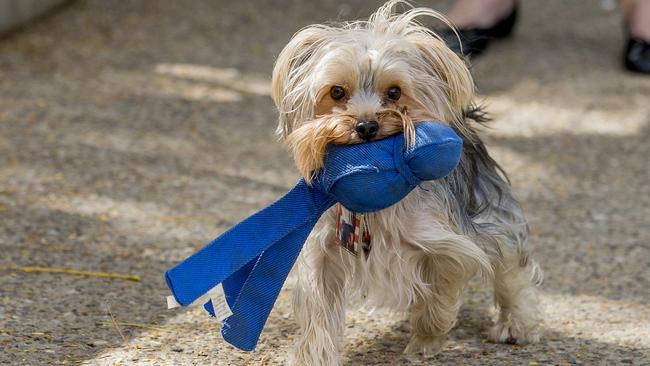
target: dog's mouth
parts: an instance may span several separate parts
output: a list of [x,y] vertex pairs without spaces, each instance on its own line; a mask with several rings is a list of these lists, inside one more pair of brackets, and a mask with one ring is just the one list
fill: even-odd
[[[352,115],[340,112],[321,116],[295,129],[287,138],[287,143],[293,153],[296,164],[305,179],[310,182],[312,173],[322,167],[324,155],[328,144],[337,144],[341,145],[356,144],[379,140],[403,132],[406,145],[410,146],[414,142],[415,134],[415,123],[406,112],[405,108],[401,110],[391,108],[387,108],[376,113],[376,130],[366,130],[359,132],[356,128],[360,122],[367,121]],[[373,136],[368,135],[369,131]]]

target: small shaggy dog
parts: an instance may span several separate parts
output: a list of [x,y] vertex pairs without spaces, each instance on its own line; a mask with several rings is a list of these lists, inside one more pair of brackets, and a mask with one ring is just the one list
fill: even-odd
[[464,139],[464,152],[459,166],[445,179],[423,183],[400,202],[379,212],[359,215],[370,238],[369,248],[364,255],[351,255],[337,237],[342,208],[331,208],[319,221],[304,247],[298,267],[298,286],[295,291],[294,308],[301,331],[292,359],[295,365],[337,365],[341,363],[340,348],[344,335],[345,308],[348,303],[390,308],[397,311],[409,311],[412,336],[404,352],[430,355],[439,352],[456,321],[462,292],[469,280],[478,274],[493,280],[499,316],[489,335],[492,341],[522,344],[539,340],[541,318],[535,287],[541,282],[541,272],[527,245],[527,223],[502,170],[489,155],[477,132],[477,126],[485,119],[475,103],[475,88],[467,65],[434,33],[416,21],[416,17],[430,17],[444,21],[441,15],[428,8],[413,8],[399,15],[394,10],[401,1],[390,1],[367,20],[334,25],[312,25],[298,32],[280,54],[273,72],[273,97],[280,113],[278,131],[292,150],[297,166],[309,183],[313,172],[321,167],[326,144],[354,144],[382,138],[403,131],[406,139],[412,138],[414,126],[421,121],[436,120],[449,124]]

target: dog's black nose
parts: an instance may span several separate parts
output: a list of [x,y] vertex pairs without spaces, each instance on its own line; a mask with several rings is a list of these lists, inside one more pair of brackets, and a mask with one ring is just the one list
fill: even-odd
[[373,120],[368,121],[364,120],[365,121],[360,121],[355,125],[355,130],[360,138],[367,141],[375,137],[379,129],[379,126],[377,122]]

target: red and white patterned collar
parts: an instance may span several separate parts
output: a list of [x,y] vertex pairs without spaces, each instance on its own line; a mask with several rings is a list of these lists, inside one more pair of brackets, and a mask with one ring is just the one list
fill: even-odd
[[356,213],[344,208],[340,203],[336,203],[336,230],[335,239],[336,243],[346,249],[347,251],[356,256],[362,251],[367,259],[371,248],[371,236],[364,214]]

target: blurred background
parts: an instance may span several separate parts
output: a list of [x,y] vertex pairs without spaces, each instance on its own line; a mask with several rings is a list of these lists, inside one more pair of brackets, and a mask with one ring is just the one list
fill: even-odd
[[[278,198],[299,179],[289,156],[274,137],[276,113],[268,91],[274,59],[296,30],[310,23],[368,17],[383,1],[271,1],[54,1],[0,0],[0,269],[0,364],[40,365],[75,364],[102,365],[282,365],[297,330],[290,308],[292,280],[288,281],[254,353],[239,352],[222,342],[218,325],[199,309],[166,311],[163,272],[233,224]],[[530,220],[532,245],[546,275],[542,299],[546,312],[546,336],[540,344],[522,347],[486,343],[492,307],[491,294],[478,282],[469,287],[459,321],[442,353],[432,359],[406,359],[400,354],[408,339],[408,325],[403,315],[349,311],[345,360],[351,365],[440,364],[513,365],[572,364],[649,364],[650,350],[650,77],[622,71],[623,26],[620,12],[605,11],[597,1],[521,1],[521,19],[512,38],[495,44],[472,67],[479,91],[495,121],[485,134],[492,153],[509,174]],[[429,0],[415,3],[444,11],[449,2]],[[79,276],[71,270],[104,272]]]

